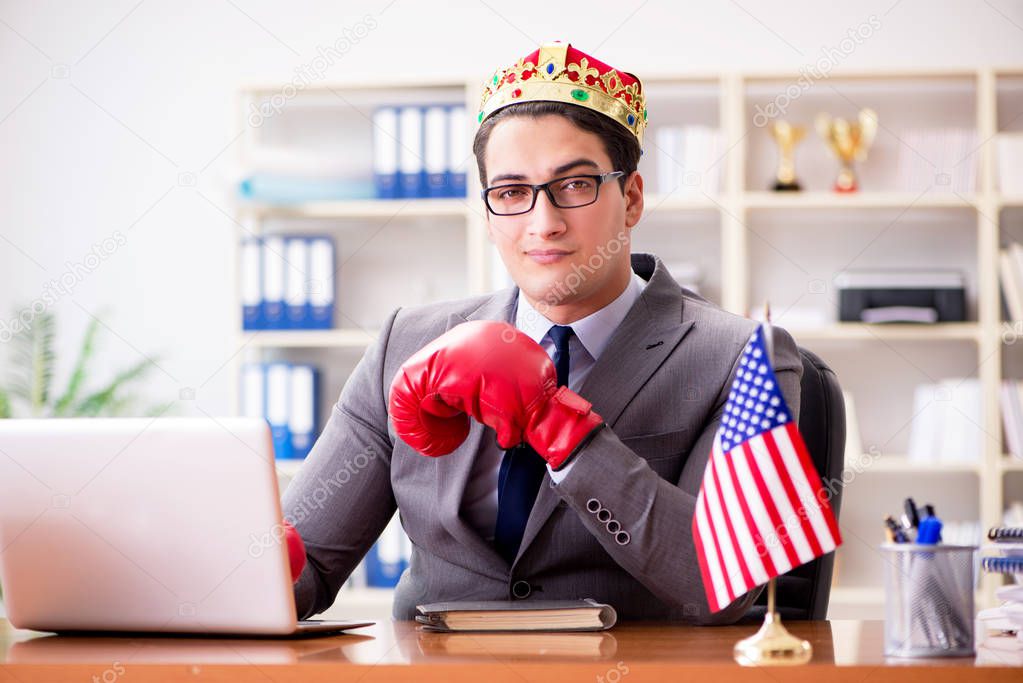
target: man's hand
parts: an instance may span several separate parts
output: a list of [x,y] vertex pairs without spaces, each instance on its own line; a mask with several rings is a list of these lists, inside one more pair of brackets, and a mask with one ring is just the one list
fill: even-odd
[[282,523],[285,533],[285,540],[288,552],[290,571],[293,583],[297,581],[306,563],[306,552],[304,544],[296,529],[285,519]]
[[584,439],[603,425],[602,417],[593,412],[590,403],[566,387],[558,387],[555,366],[545,351],[531,339],[508,323],[493,321],[472,321],[454,327],[409,358],[398,371],[390,386],[389,409],[398,435],[420,453],[430,456],[446,455],[456,449],[469,433],[469,415],[495,430],[499,445],[506,449],[526,441],[557,470]]

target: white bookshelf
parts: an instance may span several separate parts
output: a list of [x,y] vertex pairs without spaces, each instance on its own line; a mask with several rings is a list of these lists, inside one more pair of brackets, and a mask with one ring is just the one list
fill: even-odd
[[[797,81],[798,73],[756,71],[720,74],[661,73],[644,78],[651,115],[646,152],[639,168],[647,179],[645,216],[634,235],[633,250],[652,250],[668,262],[700,255],[708,284],[704,293],[728,310],[745,315],[770,297],[777,322],[836,369],[840,381],[855,394],[864,444],[891,442],[870,468],[847,483],[841,522],[848,540],[838,557],[831,615],[881,616],[880,557],[872,552],[882,539],[880,516],[902,509],[888,489],[919,486],[958,519],[979,519],[984,527],[997,524],[1008,497],[1023,497],[1023,462],[1004,455],[998,387],[1004,372],[1023,379],[1023,352],[1003,344],[997,257],[1000,245],[1016,231],[1023,242],[1023,196],[1001,196],[996,187],[993,136],[1007,126],[1023,127],[1006,113],[1023,107],[1023,70],[982,68],[949,70],[833,72],[793,100],[786,116],[808,126],[807,137],[796,151],[796,172],[807,184],[804,193],[765,192],[777,156],[768,135],[751,123],[751,110]],[[474,295],[492,290],[498,265],[487,239],[474,162],[469,162],[467,199],[324,201],[285,206],[238,202],[239,232],[326,232],[367,236],[382,225],[410,225],[409,231],[388,237],[397,247],[421,228],[462,259],[457,265],[433,263],[431,256],[359,270],[360,280],[339,285],[356,288],[359,299],[384,309],[417,303],[424,290],[434,299]],[[809,263],[816,251],[839,267],[864,246],[854,239],[875,234],[898,264],[922,267],[958,266],[967,273],[968,322],[933,325],[874,325],[832,322],[808,327],[785,321],[785,307],[795,301],[800,275],[783,254],[800,254]],[[913,396],[878,368],[897,369],[911,379],[918,365],[919,382],[955,370],[978,379],[982,387],[983,449],[980,461],[920,463],[907,459],[905,439],[885,420],[906,420]],[[466,103],[472,139],[482,74],[467,77],[429,83],[333,83],[310,86],[286,106],[307,111],[314,120],[335,109],[338,129],[351,128],[353,153],[366,153],[367,114],[375,104],[441,100]],[[970,126],[981,144],[966,163],[977,163],[976,183],[972,192],[900,191],[891,181],[900,131],[914,126]],[[657,125],[711,125],[720,129],[725,146],[718,192],[661,193],[653,182],[651,145]],[[339,309],[337,330],[242,332],[240,296],[236,298],[237,353],[232,368],[235,378],[244,360],[296,355],[350,370],[379,327],[370,320],[351,320]],[[862,105],[877,108],[882,127],[867,162],[857,165],[863,188],[859,194],[840,196],[827,190],[838,163],[826,158],[809,114],[821,110],[848,117]],[[240,91],[240,117],[251,100],[280,92],[279,85],[256,85]],[[360,605],[390,603],[383,593],[341,593]],[[380,286],[399,266],[408,269],[408,288]],[[992,602],[997,577],[986,577],[978,594],[980,607]],[[328,410],[347,375],[340,371],[341,380],[324,387],[321,401]],[[437,273],[449,273],[450,282],[433,288],[414,284]],[[247,126],[243,150],[255,142],[260,132]],[[300,463],[281,463],[285,475],[292,475]]]

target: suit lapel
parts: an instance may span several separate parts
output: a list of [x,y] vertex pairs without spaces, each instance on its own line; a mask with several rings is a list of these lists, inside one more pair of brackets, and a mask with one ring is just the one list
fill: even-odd
[[[503,579],[506,573],[503,568],[506,563],[493,546],[482,538],[460,515],[465,490],[477,456],[481,448],[486,428],[475,420],[471,420],[469,434],[461,446],[454,452],[437,460],[436,496],[440,502],[441,522],[448,532],[471,550],[474,556],[488,559],[481,568],[488,570],[501,569],[492,575]],[[451,314],[446,322],[445,331],[469,320],[499,320],[513,322],[517,292],[514,288],[496,293],[479,308],[467,315]]]
[[[653,268],[642,294],[621,323],[580,388],[580,394],[593,404],[593,408],[612,429],[622,412],[693,326],[693,320],[683,321],[683,299],[679,287],[658,259],[638,254],[633,256],[633,267],[640,276],[645,276],[644,266]],[[544,478],[526,526],[516,561],[522,556],[560,502],[548,472]]]

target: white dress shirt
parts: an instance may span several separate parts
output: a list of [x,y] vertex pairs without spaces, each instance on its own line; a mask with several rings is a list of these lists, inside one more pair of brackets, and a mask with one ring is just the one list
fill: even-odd
[[[570,366],[568,384],[570,389],[578,392],[589,372],[606,347],[611,337],[641,294],[646,282],[633,272],[629,283],[621,295],[600,310],[569,324],[574,333],[569,341]],[[463,497],[462,514],[468,523],[486,540],[493,540],[498,508],[498,475],[504,452],[498,445],[496,439],[485,443],[477,455]],[[520,292],[517,299],[515,326],[543,347],[553,359],[555,345],[547,331],[555,324],[537,311]],[[559,471],[548,470],[555,483],[560,482],[568,473],[573,465],[570,461]]]

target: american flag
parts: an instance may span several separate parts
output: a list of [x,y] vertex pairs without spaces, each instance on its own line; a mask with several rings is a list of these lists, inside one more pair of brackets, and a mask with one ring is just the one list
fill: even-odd
[[692,531],[710,610],[717,612],[748,591],[789,570],[835,549],[841,540],[837,524],[816,471],[778,385],[765,344],[770,328],[760,327],[748,341],[723,412],[697,500]]

